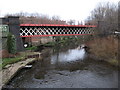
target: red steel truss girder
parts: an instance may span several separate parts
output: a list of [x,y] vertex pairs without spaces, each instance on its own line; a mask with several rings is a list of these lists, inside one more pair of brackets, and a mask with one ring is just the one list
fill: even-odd
[[65,25],[53,24],[20,24],[20,26],[49,26],[62,27],[98,27],[95,25]]
[[[95,25],[20,24],[21,29],[20,30],[22,30],[24,33],[19,34],[21,35],[21,37],[71,36],[71,35],[89,35],[94,33],[86,33],[86,32],[90,32],[88,30],[83,31],[84,33],[82,33],[82,31],[78,31],[81,32],[81,33],[78,34],[78,33],[72,33],[72,34],[71,33],[65,34],[65,33],[64,34],[63,33],[61,34],[61,33],[58,34],[55,31],[55,29],[52,31],[53,34],[42,34],[42,35],[37,35],[35,34],[35,35],[32,35],[30,34],[30,35],[27,35],[27,31],[26,34],[25,34],[24,30],[22,30],[22,28],[28,28],[27,30],[29,32],[29,28],[36,28],[37,29],[37,28],[51,28],[47,30],[52,30],[52,28],[66,28],[66,29],[69,28],[70,29],[70,28],[73,28],[73,30],[72,31],[71,30],[69,31],[69,30],[64,30],[64,32],[68,31],[67,32],[70,32],[71,31],[71,32],[76,32],[74,31],[75,28],[81,28],[82,29],[82,28],[86,28],[87,29],[87,28],[94,28],[94,27],[97,27]],[[34,29],[33,30],[32,33],[36,33],[34,30]],[[42,32],[45,32],[46,33],[46,31],[44,30]],[[38,30],[38,32],[41,32],[41,31]],[[25,34],[25,35],[21,35],[21,34]],[[59,31],[60,32],[60,31]],[[63,31],[62,31],[63,32]],[[93,32],[93,31],[92,31]]]

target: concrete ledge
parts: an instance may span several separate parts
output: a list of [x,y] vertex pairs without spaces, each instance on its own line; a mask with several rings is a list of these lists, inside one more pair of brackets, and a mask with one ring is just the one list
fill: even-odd
[[[2,73],[2,85],[0,87],[1,87],[9,82],[16,74],[16,73],[28,64],[34,62],[36,60],[38,60],[38,58],[29,58],[23,61],[18,62],[13,64],[11,64],[7,66],[6,67],[6,68],[1,70],[0,73]],[[41,58],[39,55],[39,60],[41,60]]]

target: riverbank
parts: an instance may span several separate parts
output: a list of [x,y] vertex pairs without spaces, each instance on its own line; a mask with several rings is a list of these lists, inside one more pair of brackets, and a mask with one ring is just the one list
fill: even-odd
[[23,68],[28,64],[33,62],[37,60],[41,60],[41,56],[39,55],[42,53],[36,52],[32,52],[31,51],[32,55],[29,54],[26,59],[21,60],[15,63],[9,64],[8,64],[5,66],[4,67],[0,72],[1,74],[2,72],[2,77],[1,78],[2,82],[2,86],[0,86],[1,87],[11,80],[16,74],[17,72]]
[[[54,52],[53,49],[54,48],[45,48],[41,53],[43,54],[41,55],[43,59],[38,61],[34,63],[31,69],[24,69],[19,72],[5,87],[8,88],[23,88],[27,89],[32,88],[71,88],[117,88],[118,86],[118,75],[117,70],[112,67],[107,63],[91,59],[88,57],[87,57],[83,59],[78,59],[78,57],[80,58],[83,53],[83,50],[77,49],[76,48],[72,49],[71,48],[65,51],[56,49],[58,51]],[[67,46],[66,48],[68,48]]]
[[[69,45],[70,47],[71,43],[73,43],[77,46],[81,44],[79,43],[84,43],[88,47],[90,48],[89,51],[92,55],[92,57],[93,57],[97,60],[104,61],[108,63],[113,66],[118,67],[120,67],[120,64],[117,62],[119,61],[118,58],[118,51],[119,53],[118,48],[118,39],[117,37],[113,35],[108,35],[110,36],[102,37],[97,36],[93,37],[84,37],[84,42],[82,42],[81,38],[83,37],[72,38],[74,37],[69,38],[71,37],[65,37],[60,39],[56,42],[50,42],[43,45],[45,47],[54,47],[58,45],[59,45],[63,48],[66,49],[64,48],[68,46]],[[63,46],[65,47],[62,47]]]
[[94,57],[98,59],[96,60],[99,60],[107,62],[113,66],[120,67],[119,63],[117,62],[119,61],[118,58],[118,51],[119,53],[118,48],[118,39],[114,36],[107,36],[109,37],[95,38],[95,39],[88,42],[85,44],[90,48],[89,52],[93,55],[96,56]]
[[0,67],[2,67],[4,69],[6,66],[7,65],[19,62],[20,61],[22,61],[26,59],[30,56],[35,54],[39,54],[38,53],[27,50],[28,51],[22,52],[20,52],[15,55],[12,55],[12,57],[4,58],[2,58],[2,63]]

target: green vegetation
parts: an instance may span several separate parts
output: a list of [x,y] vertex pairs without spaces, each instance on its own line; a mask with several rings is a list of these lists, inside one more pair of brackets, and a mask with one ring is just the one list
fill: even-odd
[[65,44],[73,40],[73,38],[67,37],[61,36],[63,37],[59,36],[58,37],[54,37],[55,41],[54,42],[50,42],[43,44],[42,45],[46,47],[53,47],[58,44],[61,45],[61,44]]
[[16,41],[15,36],[10,33],[9,33],[7,37],[7,48],[9,53],[14,54],[16,53]]
[[[59,45],[63,45],[64,46],[68,45],[72,43],[77,44],[75,43],[79,44],[77,43],[83,43],[87,41],[88,41],[91,36],[56,36],[58,37],[53,37],[55,41],[54,42],[50,42],[43,44],[42,45],[46,47],[53,47],[59,44]],[[84,37],[84,42],[83,40]]]
[[23,57],[19,56],[21,57],[9,58],[3,58],[2,61],[2,67],[3,69],[6,65],[15,63],[21,60],[25,59],[25,57]]
[[114,59],[112,59],[108,61],[111,65],[118,66],[120,67],[119,63],[118,65],[118,60]]
[[4,68],[6,65],[15,63],[20,61],[25,60],[28,55],[32,55],[36,53],[32,52],[29,52],[28,51],[24,52],[19,52],[18,56],[17,54],[16,57],[12,58],[2,58],[2,65],[1,63],[0,67]]
[[33,50],[33,51],[37,49],[37,47],[36,46],[32,46],[25,49],[28,50]]
[[51,47],[55,46],[56,43],[54,42],[49,42],[45,44],[42,45],[46,47]]

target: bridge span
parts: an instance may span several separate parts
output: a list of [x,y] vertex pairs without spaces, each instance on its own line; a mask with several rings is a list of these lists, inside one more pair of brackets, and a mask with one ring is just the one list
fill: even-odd
[[93,28],[97,27],[94,25],[64,25],[50,24],[20,24],[20,36],[23,37],[36,37],[51,36],[64,36],[79,35],[89,35],[94,34],[94,30]]
[[50,38],[52,38],[48,36],[63,36],[80,35],[90,35],[95,34],[95,30],[94,28],[98,26],[92,25],[66,25],[50,24],[20,24],[20,22],[19,17],[15,16],[7,16],[9,17],[1,18],[0,19],[3,22],[0,22],[0,30],[2,33],[2,39],[6,39],[2,41],[5,41],[7,38],[8,33],[12,33],[15,36],[16,40],[17,51],[23,51],[24,49],[23,45],[24,41],[32,41],[34,38],[34,41],[36,41],[35,39],[39,40],[42,38],[40,37]]

